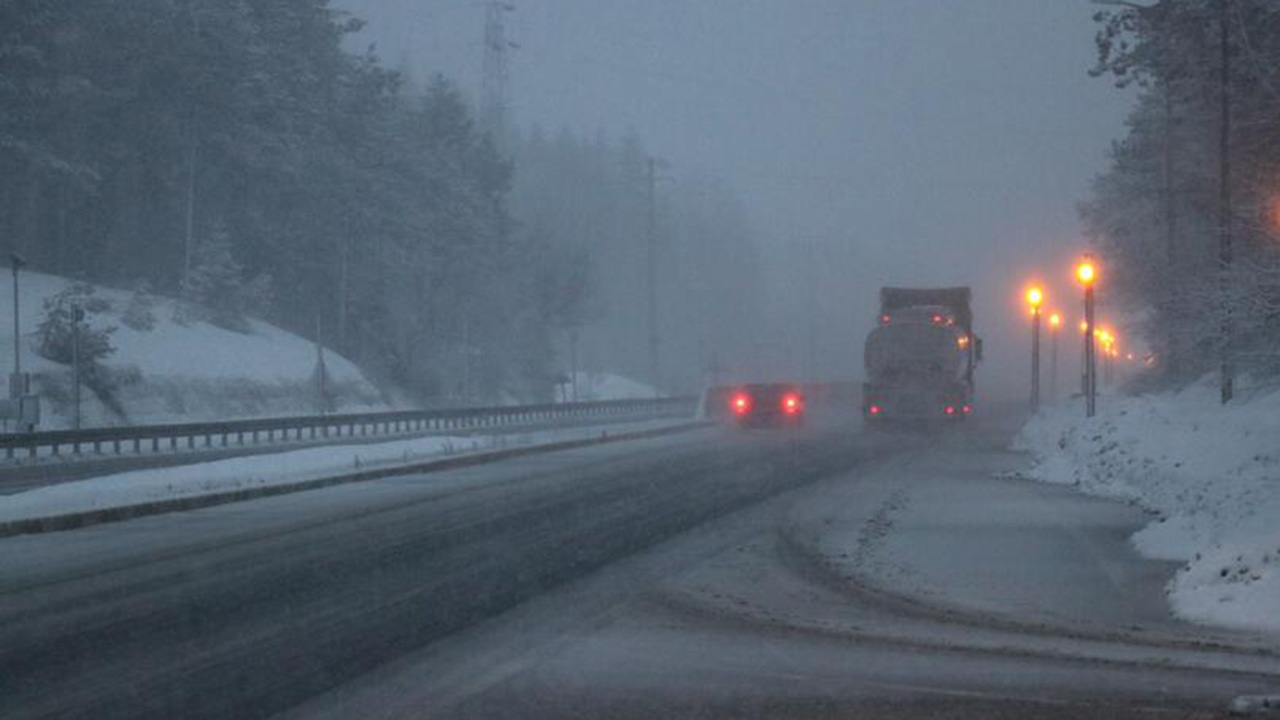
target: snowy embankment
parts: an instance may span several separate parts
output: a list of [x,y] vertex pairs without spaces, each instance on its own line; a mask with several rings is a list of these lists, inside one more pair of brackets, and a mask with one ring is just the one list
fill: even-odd
[[331,446],[221,460],[183,466],[135,471],[48,486],[4,497],[0,507],[0,523],[75,514],[170,500],[220,494],[270,486],[287,486],[358,471],[495,450],[619,435],[677,426],[688,421],[676,419],[613,424],[608,427],[574,427],[491,435],[433,436],[382,443]]
[[638,399],[649,399],[659,396],[653,387],[621,375],[604,372],[592,372],[582,371],[575,374],[570,373],[560,385],[560,400],[566,402],[575,400],[583,402],[609,400]]
[[[316,379],[317,349],[313,342],[265,322],[247,319],[247,332],[238,332],[197,320],[179,321],[175,300],[151,296],[148,306],[154,325],[148,329],[133,328],[124,318],[136,296],[131,292],[94,285],[92,298],[106,303],[107,309],[90,315],[86,324],[97,329],[114,328],[109,338],[114,350],[101,364],[117,377],[110,404],[87,387],[82,397],[85,426],[156,423],[307,414],[315,411],[319,402]],[[45,304],[74,283],[70,279],[24,271],[20,277],[23,369],[32,373],[36,391],[43,399],[41,430],[71,427],[73,412],[70,366],[41,357],[36,329],[46,314]],[[385,410],[387,406],[380,391],[366,379],[355,364],[327,349],[325,361],[331,407],[344,411]],[[0,361],[11,367],[13,355],[13,321],[11,308],[0,313]],[[12,297],[12,274],[2,273],[0,296]]]
[[1155,513],[1158,519],[1132,537],[1137,550],[1149,557],[1185,563],[1166,589],[1175,614],[1192,621],[1246,629],[1280,631],[1280,391],[1241,399],[1228,406],[1219,405],[1217,384],[1202,382],[1180,392],[1100,400],[1098,417],[1087,421],[1078,406],[1046,408],[1022,429],[1016,447],[1032,452],[1037,461],[1030,474],[1041,481],[1077,486],[1084,491],[1134,501]]

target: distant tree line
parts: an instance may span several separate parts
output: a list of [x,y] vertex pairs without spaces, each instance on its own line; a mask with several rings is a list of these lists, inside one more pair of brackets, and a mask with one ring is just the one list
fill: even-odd
[[[563,130],[551,135],[536,127],[510,141],[517,168],[510,206],[534,237],[553,240],[550,261],[562,270],[556,302],[558,367],[567,368],[575,337],[580,370],[617,372],[646,383],[652,382],[648,348],[647,263],[649,248],[649,152],[634,134],[614,140],[601,134],[588,138]],[[745,209],[733,191],[721,182],[677,165],[658,162],[653,194],[657,274],[660,387],[673,391],[695,391],[717,375],[716,367],[744,361],[768,335],[760,322],[767,299],[760,259]]]
[[[21,252],[36,270],[186,298],[195,317],[244,331],[246,313],[265,317],[310,337],[319,333],[377,377],[430,402],[547,398],[565,363],[565,338],[592,323],[621,330],[594,333],[599,366],[627,365],[635,349],[617,343],[633,334],[636,236],[640,213],[635,153],[532,136],[503,153],[476,125],[460,90],[439,77],[419,89],[369,54],[351,54],[343,43],[361,24],[322,0],[133,0],[129,2],[0,0],[0,250]],[[734,246],[746,243],[740,223],[711,237]],[[513,157],[528,162],[528,175],[517,175]]]
[[[1241,371],[1265,375],[1280,373],[1280,5],[1266,0],[1161,0],[1144,4],[1116,3],[1117,7],[1099,12],[1098,61],[1093,73],[1139,91],[1125,137],[1113,144],[1109,167],[1098,177],[1082,210],[1092,237],[1105,256],[1107,299],[1141,319],[1142,331],[1155,350],[1161,379],[1174,384],[1189,381],[1216,367],[1224,344]],[[1224,232],[1230,240],[1230,263],[1222,256]],[[1224,336],[1222,319],[1229,313],[1234,332]],[[1224,93],[1230,110],[1225,125],[1223,112]],[[1225,159],[1228,183],[1220,183]]]

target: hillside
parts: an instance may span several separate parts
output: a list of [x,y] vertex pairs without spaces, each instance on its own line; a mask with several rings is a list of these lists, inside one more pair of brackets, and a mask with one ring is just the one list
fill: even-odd
[[[109,307],[85,321],[93,328],[116,327],[110,338],[115,350],[102,364],[117,388],[109,393],[82,390],[83,424],[92,426],[274,416],[316,412],[320,405],[316,376],[317,352],[314,342],[253,318],[244,334],[199,321],[175,321],[176,301],[152,296],[151,314],[156,324],[149,330],[130,328],[123,320],[134,293],[95,286],[93,297],[105,300]],[[37,326],[46,313],[45,302],[74,283],[66,278],[24,271],[19,279],[23,370],[32,373],[37,393],[42,396],[43,429],[71,427],[73,415],[71,368],[38,356]],[[327,348],[325,352],[330,409],[344,411],[387,409],[386,398],[353,363]],[[0,312],[0,367],[6,375],[13,368],[13,323],[11,302],[6,302]],[[7,272],[0,279],[0,298],[12,298],[12,274]]]

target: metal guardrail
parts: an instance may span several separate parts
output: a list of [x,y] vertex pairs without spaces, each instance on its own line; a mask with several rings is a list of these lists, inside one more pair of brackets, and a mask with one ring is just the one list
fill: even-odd
[[698,397],[672,398],[470,408],[325,415],[231,421],[95,428],[0,435],[0,446],[6,458],[13,461],[21,453],[32,459],[45,454],[57,457],[67,451],[76,456],[91,452],[96,455],[152,454],[190,450],[271,445],[312,440],[403,435],[527,425],[559,420],[679,417],[695,413]]

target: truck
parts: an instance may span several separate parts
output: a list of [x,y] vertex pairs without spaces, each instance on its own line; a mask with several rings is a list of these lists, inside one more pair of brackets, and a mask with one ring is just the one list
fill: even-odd
[[883,287],[880,291],[880,307],[876,326],[867,336],[864,351],[865,375],[862,389],[864,417],[870,421],[906,420],[921,421],[960,421],[974,413],[974,371],[982,356],[982,341],[974,334],[971,291],[968,287],[936,288]]

